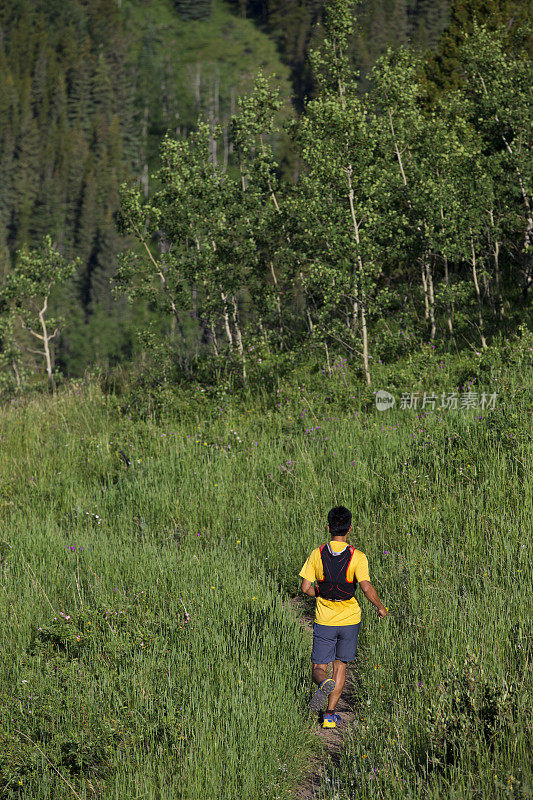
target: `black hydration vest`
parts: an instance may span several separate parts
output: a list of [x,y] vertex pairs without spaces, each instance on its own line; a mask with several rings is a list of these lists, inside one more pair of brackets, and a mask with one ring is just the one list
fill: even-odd
[[316,594],[322,598],[335,601],[349,600],[355,596],[355,590],[357,583],[354,576],[354,580],[348,583],[347,576],[348,568],[355,551],[351,545],[347,545],[345,549],[338,553],[333,551],[329,543],[320,547],[320,555],[322,560],[324,575],[324,580],[317,580],[317,587]]

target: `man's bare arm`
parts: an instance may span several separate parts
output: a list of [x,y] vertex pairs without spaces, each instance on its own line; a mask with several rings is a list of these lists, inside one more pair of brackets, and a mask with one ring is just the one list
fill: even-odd
[[387,610],[384,606],[379,598],[375,589],[372,584],[368,581],[360,581],[359,584],[366,598],[377,608],[380,615],[382,617],[386,616]]
[[315,597],[316,595],[315,588],[310,581],[306,579],[302,579],[301,590],[303,593],[311,597]]

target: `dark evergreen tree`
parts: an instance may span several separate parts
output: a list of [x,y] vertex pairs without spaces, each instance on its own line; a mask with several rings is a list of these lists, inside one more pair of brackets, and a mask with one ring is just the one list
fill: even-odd
[[89,39],[85,38],[78,51],[76,59],[68,73],[69,91],[68,95],[69,119],[71,125],[78,124],[87,138],[90,132],[90,121],[94,110],[91,89],[91,74],[94,69],[94,60]]
[[77,227],[76,250],[82,260],[83,268],[79,276],[80,298],[86,307],[90,301],[90,276],[93,265],[95,240],[98,232],[97,223],[97,181],[94,169],[91,169],[85,180],[82,192],[79,219]]
[[199,20],[206,19],[212,14],[213,0],[175,0],[176,7],[179,13],[184,19],[193,20]]
[[449,24],[442,35],[435,53],[429,56],[426,72],[427,90],[430,98],[433,102],[437,95],[445,89],[458,87],[463,79],[463,72],[460,55],[460,49],[466,37],[473,32],[474,23],[487,26],[489,30],[507,29],[508,35],[508,48],[518,51],[529,44],[529,51],[531,55],[531,41],[527,34],[522,32],[522,26],[533,18],[533,0],[454,0],[451,7]]
[[35,177],[41,172],[41,162],[39,149],[39,133],[37,122],[32,113],[30,75],[26,74],[20,87],[21,93],[19,97],[18,132],[15,143],[13,174],[14,229],[12,233],[13,245],[17,249],[30,244],[30,230],[33,207],[38,193],[39,184]]
[[120,238],[115,228],[112,213],[108,211],[105,220],[98,233],[94,245],[94,263],[90,278],[90,285],[89,290],[91,301],[90,309],[91,314],[98,308],[110,314],[116,304],[116,299],[111,291],[112,281],[115,276],[117,265],[116,254],[121,246]]

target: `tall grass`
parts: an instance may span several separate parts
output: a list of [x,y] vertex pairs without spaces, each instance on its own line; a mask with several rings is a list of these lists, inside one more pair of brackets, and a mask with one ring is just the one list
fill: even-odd
[[342,406],[324,414],[319,397],[307,396],[263,411],[210,408],[210,414],[193,421],[132,419],[95,390],[5,410],[0,417],[0,477],[3,524],[0,639],[1,708],[0,713],[0,796],[37,798],[99,797],[155,798],[290,798],[313,745],[305,704],[309,688],[309,643],[285,600],[298,589],[298,572],[309,551],[324,539],[326,509],[340,502],[353,509],[353,543],[368,555],[371,579],[391,613],[380,622],[364,600],[356,683],[357,724],[336,764],[324,763],[323,799],[362,797],[527,797],[531,792],[531,596],[530,535],[532,528],[531,409],[527,393],[512,390],[524,382],[517,374],[493,411],[358,411]]

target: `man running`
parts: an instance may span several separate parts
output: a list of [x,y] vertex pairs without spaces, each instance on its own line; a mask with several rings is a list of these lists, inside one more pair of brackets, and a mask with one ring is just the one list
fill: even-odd
[[[328,530],[332,541],[314,550],[308,558],[299,574],[302,579],[301,590],[309,596],[317,598],[313,629],[312,668],[312,679],[319,686],[310,702],[310,710],[319,711],[327,700],[327,709],[323,715],[323,728],[334,728],[342,720],[335,710],[345,683],[346,663],[355,659],[359,629],[361,624],[361,609],[355,597],[355,589],[358,582],[366,598],[377,608],[380,618],[387,616],[387,611],[369,580],[368,563],[366,555],[347,543],[347,536],[351,529],[352,513],[342,505],[331,509],[328,514]],[[327,677],[327,665],[333,661],[332,679]]]

